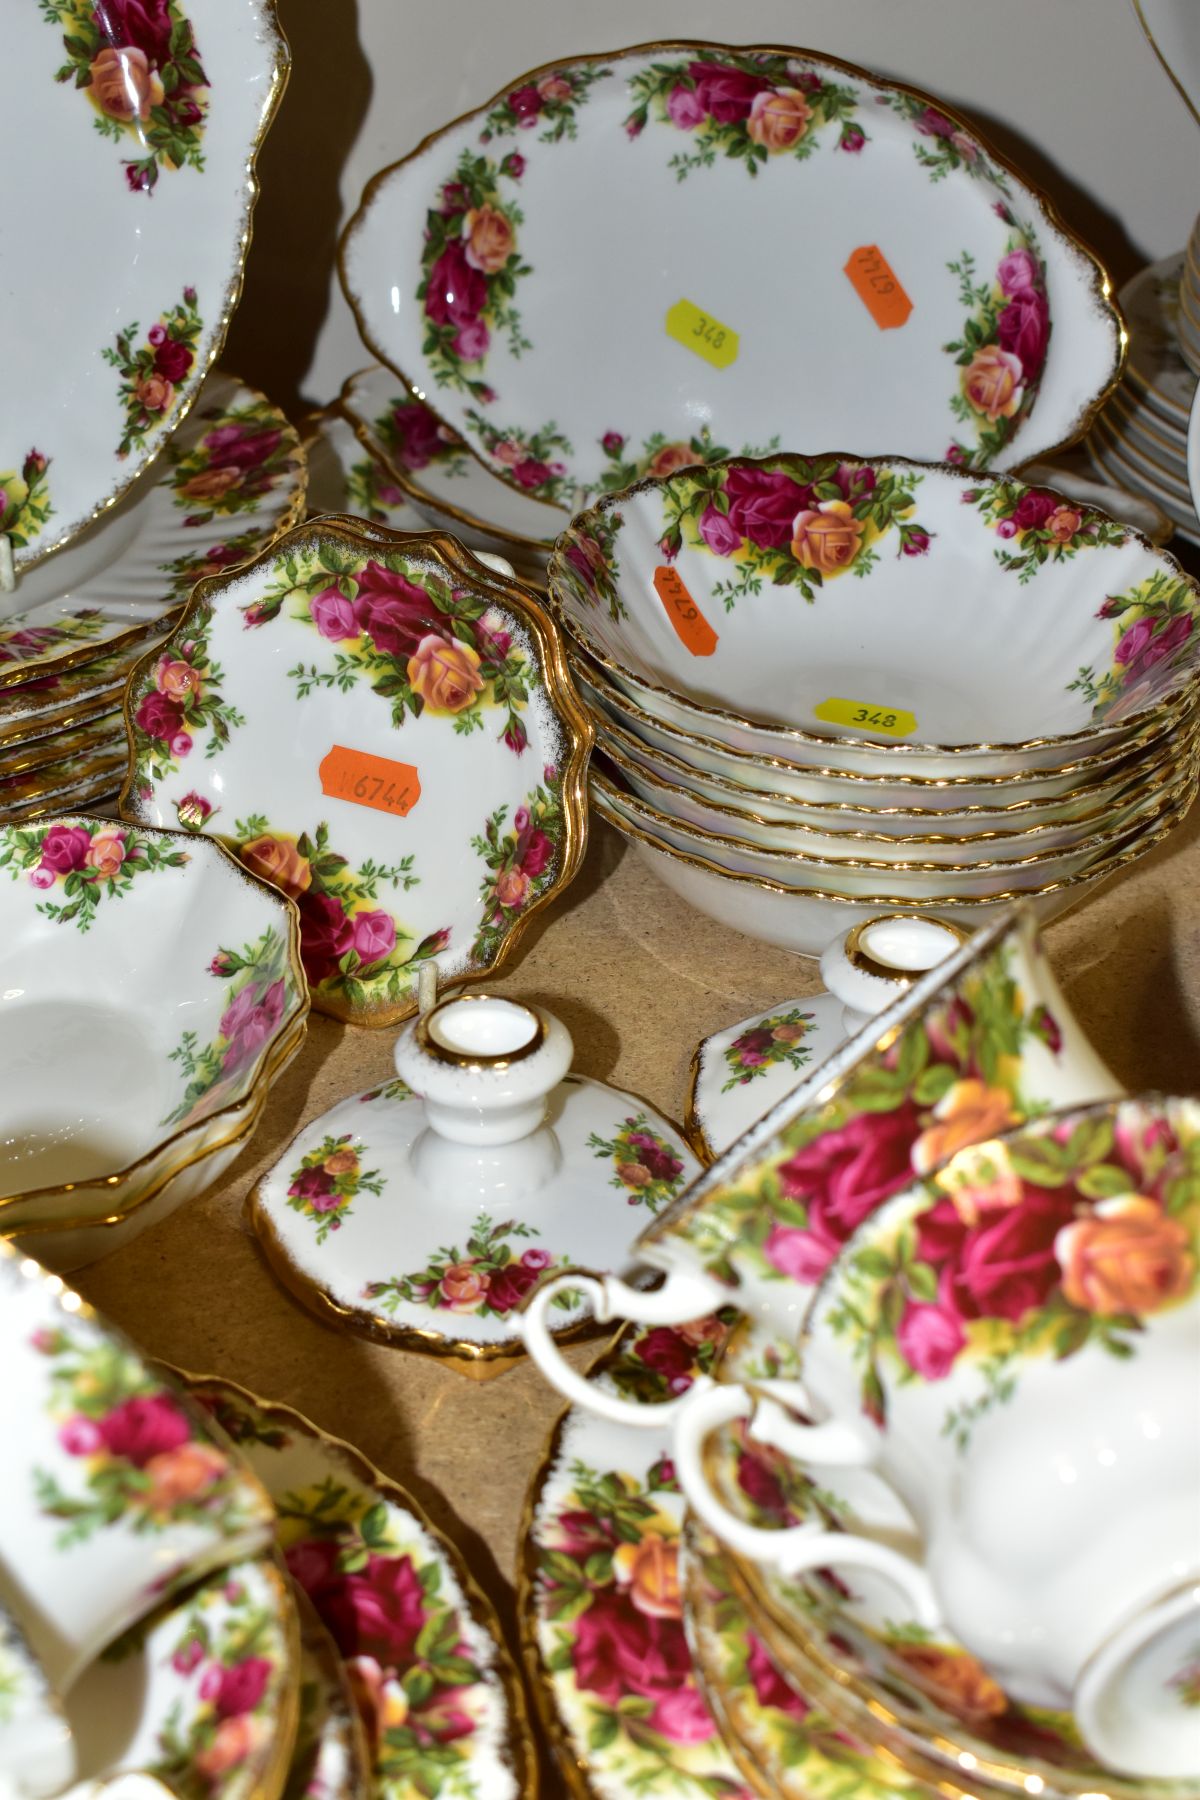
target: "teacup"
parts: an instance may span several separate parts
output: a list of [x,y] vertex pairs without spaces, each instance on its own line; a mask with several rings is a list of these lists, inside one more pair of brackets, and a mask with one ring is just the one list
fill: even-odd
[[[863,1219],[952,1153],[1041,1111],[1117,1096],[1121,1090],[1071,1017],[1038,941],[1032,912],[1015,907],[919,980],[775,1106],[644,1232],[636,1247],[646,1263],[667,1273],[666,1284],[650,1295],[610,1278],[585,1284],[598,1316],[658,1324],[682,1324],[730,1304],[770,1325],[774,1336],[795,1336],[822,1275]],[[527,1346],[549,1381],[571,1401],[629,1424],[659,1427],[663,1411],[628,1403],[584,1380],[559,1353],[545,1324],[554,1298],[563,1287],[584,1285],[575,1274],[542,1284],[527,1304],[523,1324]]]
[[917,1520],[924,1542],[923,1567],[880,1540],[813,1528],[762,1532],[724,1514],[705,1483],[701,1450],[711,1424],[749,1410],[742,1389],[719,1389],[686,1406],[675,1424],[673,1453],[688,1500],[736,1551],[794,1573],[842,1564],[870,1568],[896,1583],[921,1628],[945,1627],[1020,1701],[1053,1709],[1071,1705],[1095,1755],[1110,1766],[1145,1775],[1200,1774],[1200,1732],[1178,1692],[1188,1633],[1200,1618],[1200,1412],[1195,1399],[1200,1358],[1200,1102],[1149,1098],[1056,1114],[964,1150],[868,1219],[827,1273],[806,1321],[802,1383],[762,1384],[822,1422],[808,1426],[777,1412],[763,1434],[805,1466],[874,1468]]

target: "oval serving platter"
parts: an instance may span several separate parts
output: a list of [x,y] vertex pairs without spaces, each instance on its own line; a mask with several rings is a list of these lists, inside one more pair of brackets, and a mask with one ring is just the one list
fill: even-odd
[[717,455],[838,440],[858,448],[1005,469],[1079,435],[1119,375],[1125,335],[1103,271],[1038,192],[940,102],[809,51],[677,42],[566,60],[534,71],[373,178],[342,242],[340,272],[365,343],[446,418],[494,473],[526,494],[573,511],[581,497]]

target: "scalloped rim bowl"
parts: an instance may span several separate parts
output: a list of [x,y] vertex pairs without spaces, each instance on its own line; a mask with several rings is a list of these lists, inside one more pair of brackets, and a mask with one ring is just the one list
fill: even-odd
[[1048,488],[1030,488],[1011,477],[833,453],[730,460],[643,481],[579,514],[557,542],[547,573],[552,601],[572,640],[652,717],[758,756],[810,758],[840,770],[870,775],[975,776],[1043,770],[1119,745],[1140,728],[1178,715],[1193,694],[1200,655],[1200,590],[1172,558],[1127,527]]

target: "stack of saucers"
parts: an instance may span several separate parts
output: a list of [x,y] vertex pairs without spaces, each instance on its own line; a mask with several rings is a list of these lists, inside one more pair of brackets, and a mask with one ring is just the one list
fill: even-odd
[[1129,329],[1129,353],[1120,384],[1093,427],[1087,446],[1092,462],[1103,477],[1155,501],[1170,515],[1181,537],[1200,544],[1200,524],[1188,484],[1186,445],[1189,413],[1200,378],[1200,220],[1186,250],[1148,266],[1128,283],[1119,296]]
[[873,912],[930,910],[972,928],[1009,895],[1027,893],[1049,914],[1159,843],[1187,811],[1196,789],[1196,587],[1170,558],[1124,525],[1048,489],[945,467],[831,455],[732,460],[642,483],[577,516],[550,559],[549,586],[598,735],[592,802],[670,886],[723,923],[809,955]]

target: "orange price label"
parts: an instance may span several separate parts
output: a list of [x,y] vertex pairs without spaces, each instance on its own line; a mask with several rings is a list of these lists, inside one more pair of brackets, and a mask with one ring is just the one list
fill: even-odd
[[335,745],[319,764],[319,773],[323,794],[402,817],[406,817],[420,798],[421,788],[418,770],[415,766]]
[[654,587],[680,641],[693,656],[710,656],[716,650],[718,635],[700,612],[678,572],[671,567],[661,566],[655,570],[653,578]]
[[887,260],[876,245],[855,248],[844,268],[844,272],[878,327],[883,330],[899,328],[905,324],[913,309],[912,303]]

